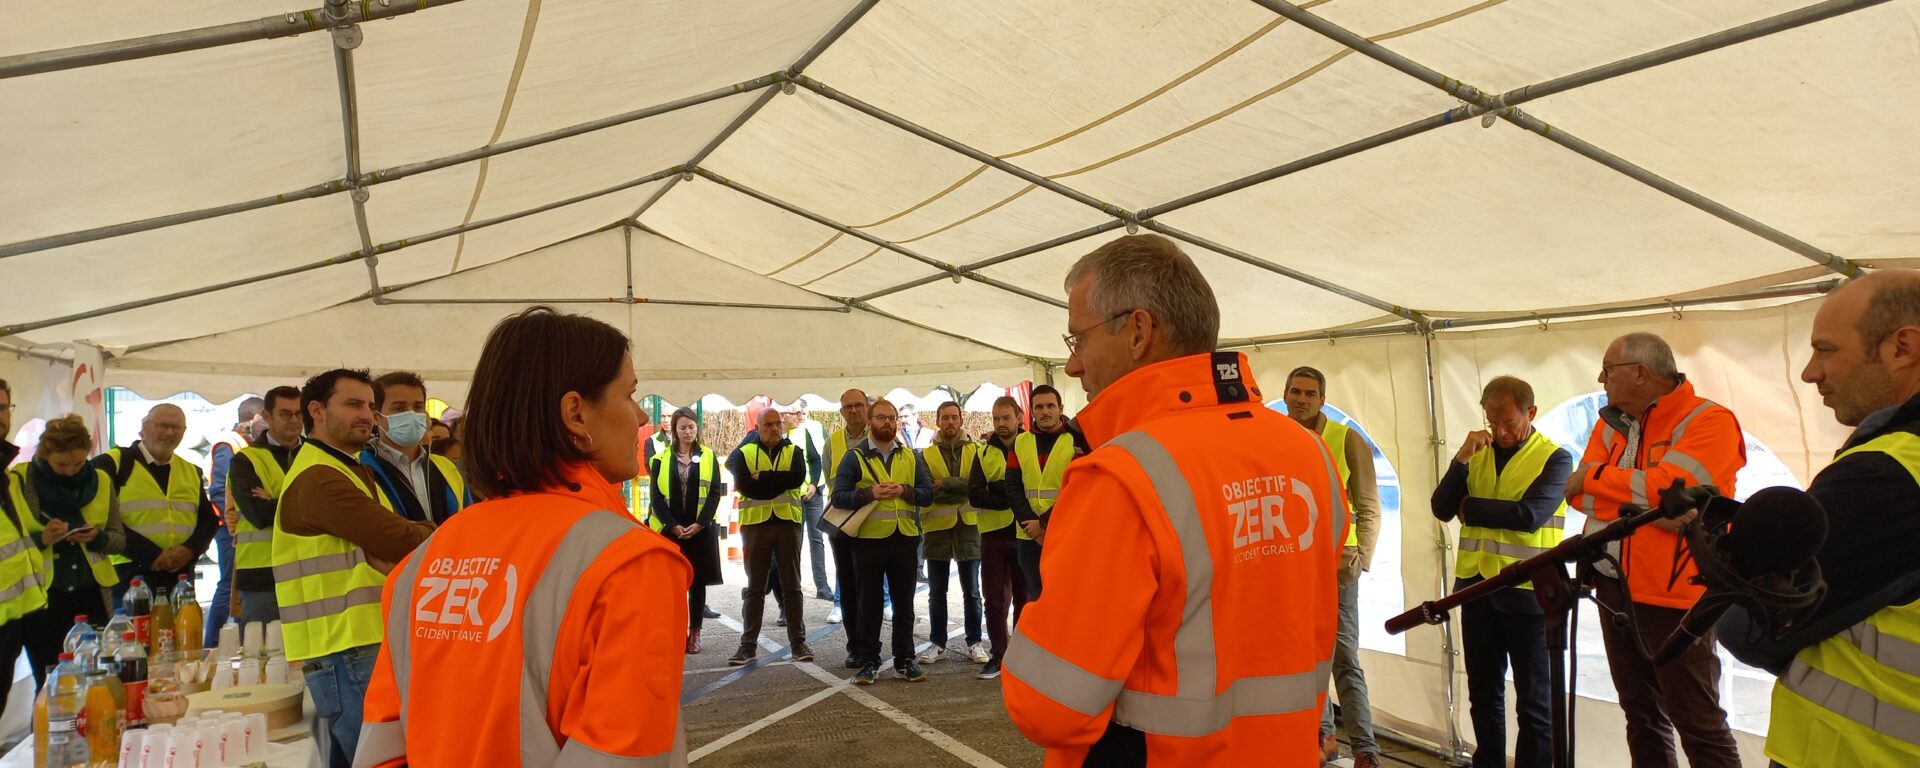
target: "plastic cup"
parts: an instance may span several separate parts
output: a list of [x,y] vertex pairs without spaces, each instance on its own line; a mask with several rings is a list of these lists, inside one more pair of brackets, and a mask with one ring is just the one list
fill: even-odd
[[245,760],[249,763],[263,762],[266,758],[268,751],[269,730],[267,726],[267,716],[263,713],[247,714],[245,718],[247,737]]
[[165,768],[171,732],[171,726],[163,724],[148,728],[142,744],[139,768]]
[[269,659],[264,671],[266,684],[284,684],[288,681],[289,673],[289,664],[283,656],[275,655]]
[[283,650],[283,643],[282,626],[280,621],[274,621],[266,624],[265,635],[265,648],[270,653]]
[[225,768],[242,765],[244,760],[245,734],[245,717],[237,713],[231,713],[222,717],[220,724],[222,731],[222,758],[221,765]]
[[138,768],[141,764],[141,757],[142,745],[145,733],[137,729],[128,729],[122,733],[118,765],[130,768]]
[[245,625],[243,632],[243,653],[247,656],[258,656],[264,645],[265,624],[260,622],[254,622]]

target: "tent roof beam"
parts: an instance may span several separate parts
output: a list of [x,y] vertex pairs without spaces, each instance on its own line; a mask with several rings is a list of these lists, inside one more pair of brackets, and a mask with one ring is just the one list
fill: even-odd
[[[850,29],[873,7],[878,4],[878,0],[862,0],[846,14],[824,35],[787,69],[778,74],[783,89],[790,89],[789,81],[798,75]],[[752,119],[777,93],[768,89],[746,108],[684,165],[696,169],[723,143],[748,121]],[[680,179],[674,178],[642,203],[629,218],[637,223],[645,212],[672,190]]]
[[1236,260],[1389,313],[1415,323],[1423,323],[1427,320],[1426,316],[1417,311],[1360,293],[1288,267],[1280,265],[1157,221],[1150,221],[1141,223],[1147,228],[1167,236],[1199,246]]
[[[1124,222],[1114,219],[1084,229],[980,261],[961,265],[956,268],[964,275],[981,269],[1097,235],[1124,226]],[[936,274],[903,283],[857,297],[853,301],[864,302],[946,279],[950,275]]]
[[944,277],[969,279],[1064,310],[1067,306],[1063,301],[982,275],[965,271],[960,268],[931,258],[907,248],[848,226],[725,178],[705,169],[693,169],[695,173],[722,186],[815,223],[857,238],[940,270]]
[[411,163],[373,171],[355,179],[342,178],[295,190],[252,200],[38,238],[0,245],[0,259],[45,250],[219,217],[287,203],[340,193],[358,186],[364,188],[613,127],[771,86],[781,81],[782,73],[773,73],[672,101],[535,135],[485,146],[436,159]]
[[347,263],[499,224],[647,184],[683,172],[676,166],[608,188],[576,196],[537,207],[452,227],[415,237],[398,240],[378,245],[371,250],[358,250],[339,256],[212,285],[175,292],[156,297],[123,303],[59,317],[0,327],[0,338],[216,292]]
[[[355,224],[363,252],[373,254],[374,248],[365,203],[369,196],[367,191],[354,180],[360,179],[360,143],[358,134],[357,91],[352,51],[342,36],[336,35],[333,45],[329,46],[334,59],[341,107],[341,118],[345,149],[345,178],[353,185],[350,196]],[[378,276],[378,255],[369,255],[364,261],[368,275],[370,295],[375,304],[382,302],[383,291]],[[358,41],[356,37],[351,43],[357,47]],[[327,0],[331,4],[337,0]]]
[[1480,89],[1435,71],[1381,45],[1283,0],[1252,0],[1263,7],[1370,58],[1494,114],[1505,120],[1737,227],[1809,259],[1834,272],[1855,277],[1863,272],[1857,265],[1765,224],[1580,139],[1559,128],[1554,128],[1514,107],[1500,103]]
[[811,312],[847,313],[852,310],[847,306],[820,306],[700,300],[670,299],[643,297],[590,297],[586,298],[481,298],[389,299],[384,302],[390,305],[534,305],[592,304],[649,305],[738,309],[760,309]]
[[[327,7],[285,13],[253,20],[59,49],[0,57],[0,79],[10,78],[262,40],[281,38],[328,29],[348,23],[343,16],[345,3],[338,0],[327,0]],[[462,0],[376,0],[352,4],[365,14],[356,14],[360,20],[375,20],[401,16],[431,7],[445,6]]]

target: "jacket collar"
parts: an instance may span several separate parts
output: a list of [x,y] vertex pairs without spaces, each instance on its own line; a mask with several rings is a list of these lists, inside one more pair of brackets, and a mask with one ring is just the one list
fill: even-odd
[[541,493],[575,499],[600,509],[619,511],[628,508],[618,486],[609,482],[589,464],[567,464],[560,469],[565,482],[545,489]]
[[1696,395],[1690,381],[1681,373],[1678,385],[1674,390],[1655,399],[1649,406],[1646,412],[1637,419],[1611,404],[1600,410],[1600,418],[1624,436],[1629,432],[1633,421],[1640,421],[1643,429],[1655,418],[1670,413],[1678,412],[1683,416],[1685,411],[1691,410],[1688,406],[1699,402],[1700,398]]
[[[1075,422],[1091,446],[1097,448],[1112,438],[1163,416],[1186,411],[1220,406],[1220,372],[1215,362],[1216,353],[1185,356],[1139,368],[1127,374],[1103,391],[1076,417]],[[1219,365],[1237,364],[1237,378],[1231,379],[1249,399],[1241,401],[1250,406],[1260,406],[1261,395],[1244,354],[1228,353]]]

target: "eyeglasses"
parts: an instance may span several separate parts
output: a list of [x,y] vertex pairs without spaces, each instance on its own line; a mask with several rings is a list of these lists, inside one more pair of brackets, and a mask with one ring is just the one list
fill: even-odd
[[1633,362],[1607,363],[1603,362],[1601,369],[1601,377],[1603,378],[1609,375],[1611,369],[1624,366],[1639,365],[1643,365],[1645,363]]
[[1075,355],[1084,335],[1095,328],[1106,325],[1129,315],[1138,310],[1138,308],[1131,308],[1113,315],[1099,322],[1076,331],[1071,331],[1062,337],[1070,356]]
[[0,412],[11,412],[15,409],[15,405],[10,403],[0,404]]

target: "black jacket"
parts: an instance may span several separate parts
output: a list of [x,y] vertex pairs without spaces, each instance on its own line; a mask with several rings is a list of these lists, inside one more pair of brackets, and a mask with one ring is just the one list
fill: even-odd
[[[230,464],[226,487],[232,496],[234,505],[249,524],[261,530],[271,530],[277,513],[279,499],[258,499],[252,492],[264,485],[251,460],[237,454]],[[235,586],[242,591],[261,592],[274,590],[274,581],[271,567],[246,569],[236,569]],[[254,446],[267,449],[283,472],[290,469],[298,446],[287,447],[277,446],[264,438]]]
[[709,486],[706,501],[695,508],[699,495],[700,476],[698,455],[694,459],[694,464],[683,484],[679,479],[676,454],[667,452],[663,461],[655,464],[652,482],[659,487],[666,487],[674,483],[681,483],[673,489],[670,501],[658,493],[651,494],[650,508],[654,517],[665,522],[666,526],[699,524],[708,529],[713,528],[718,504],[728,490],[717,467]]
[[[806,480],[806,468],[801,457],[796,455],[790,470],[764,470],[756,480],[747,468],[744,452],[747,443],[744,443],[727,458],[727,467],[734,479],[734,486],[745,498],[757,500],[771,499],[781,494],[801,488]],[[772,458],[776,458],[793,443],[783,437],[780,442],[769,451],[762,445],[761,450]],[[750,442],[757,444],[756,440]]]

